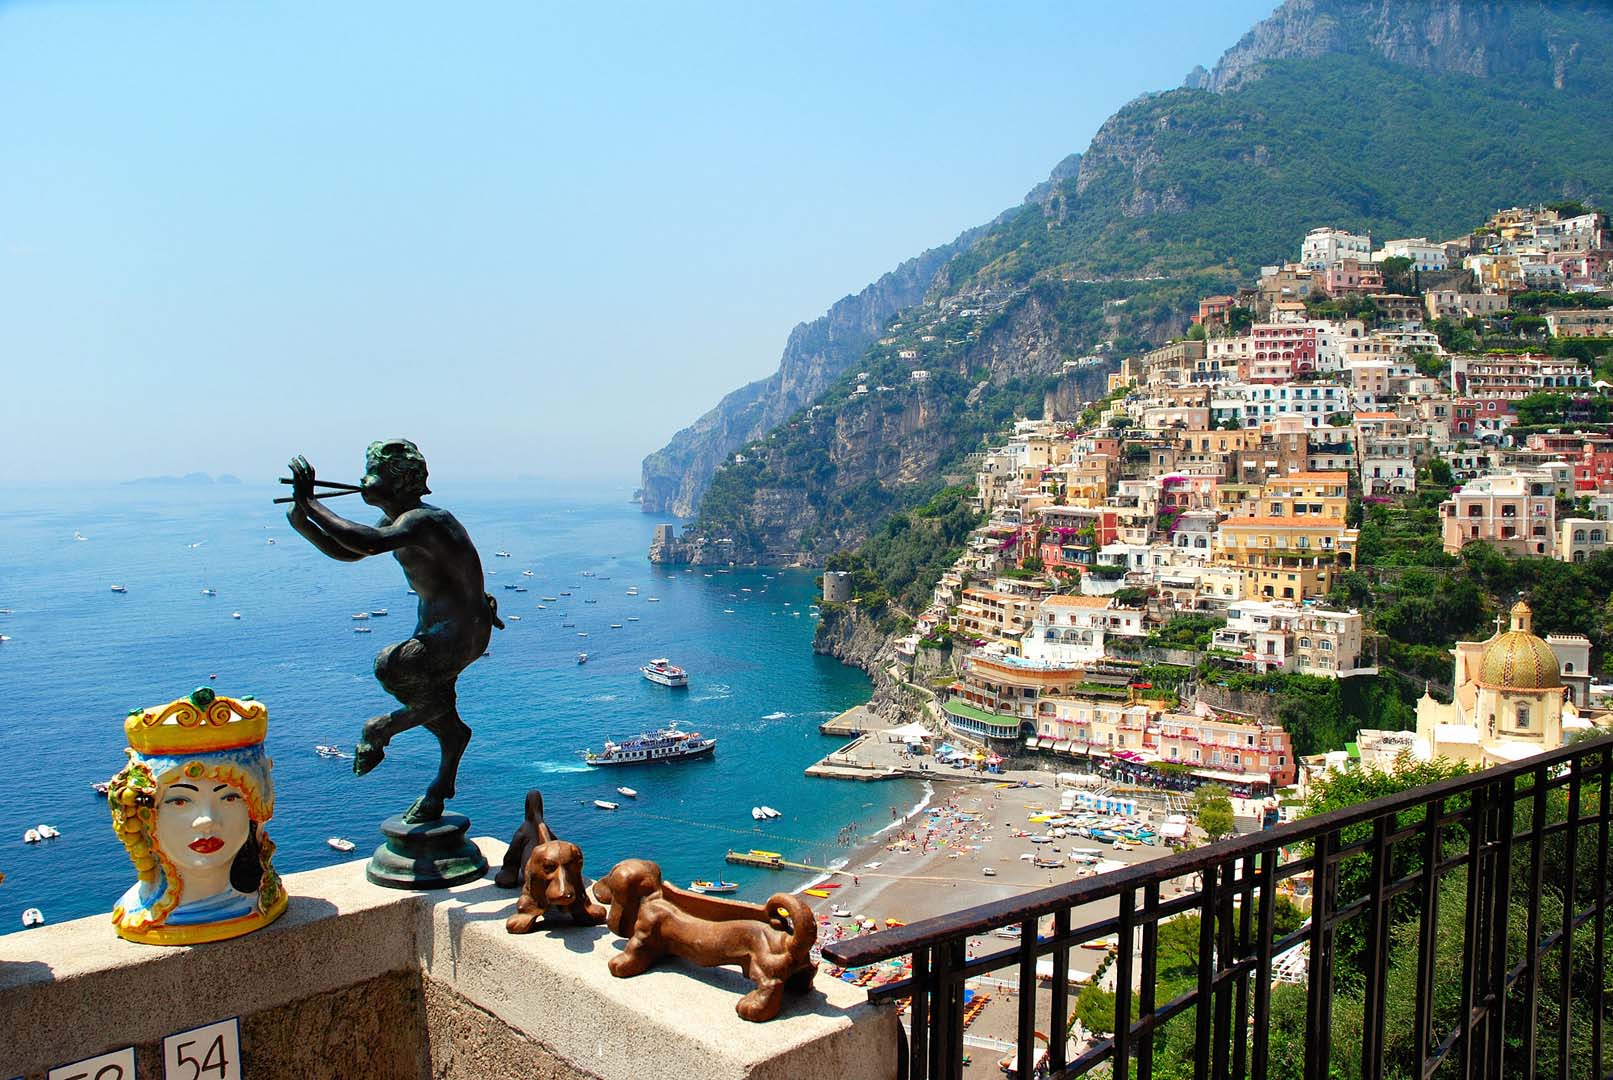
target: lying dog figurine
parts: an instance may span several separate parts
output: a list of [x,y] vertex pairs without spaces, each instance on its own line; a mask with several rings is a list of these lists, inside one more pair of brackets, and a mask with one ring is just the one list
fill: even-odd
[[576,845],[555,838],[547,826],[539,821],[537,839],[526,861],[525,876],[515,913],[506,921],[506,931],[513,934],[528,933],[534,929],[538,920],[552,910],[568,910],[576,924],[593,925],[605,920],[606,910],[590,900],[582,872],[583,854]]
[[774,1018],[781,1009],[783,990],[804,991],[810,987],[817,968],[809,955],[818,935],[815,915],[800,898],[788,893],[773,894],[764,906],[707,897],[664,884],[658,864],[643,860],[624,860],[593,885],[595,898],[609,906],[607,923],[611,931],[627,939],[623,952],[609,961],[611,974],[624,978],[642,973],[667,953],[706,967],[735,963],[757,987],[738,1001],[735,1012],[746,1021],[760,1022]]

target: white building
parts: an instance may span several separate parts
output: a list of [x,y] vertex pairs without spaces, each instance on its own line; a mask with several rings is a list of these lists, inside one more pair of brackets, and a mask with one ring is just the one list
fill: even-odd
[[1325,270],[1345,259],[1356,259],[1363,263],[1371,261],[1371,240],[1368,234],[1357,235],[1345,230],[1324,227],[1311,230],[1303,240],[1300,262],[1304,268],[1312,270]]
[[1335,611],[1284,601],[1240,600],[1228,608],[1228,624],[1213,635],[1211,650],[1259,671],[1284,671],[1336,678],[1376,672],[1376,668],[1363,665],[1363,617],[1357,611]]
[[1427,237],[1419,237],[1385,241],[1383,247],[1372,254],[1372,260],[1377,263],[1392,257],[1411,259],[1414,269],[1422,272],[1446,270],[1448,266],[1446,251],[1443,244],[1430,242]]

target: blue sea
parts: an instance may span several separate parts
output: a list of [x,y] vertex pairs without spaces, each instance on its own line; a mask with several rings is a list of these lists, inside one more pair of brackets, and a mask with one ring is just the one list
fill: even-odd
[[[283,487],[137,486],[73,493],[12,492],[0,529],[0,635],[0,769],[0,932],[19,930],[21,910],[37,905],[51,922],[107,912],[134,876],[91,781],[109,778],[124,763],[122,720],[132,708],[162,704],[205,684],[224,696],[255,696],[269,706],[277,804],[270,828],[282,874],[364,856],[380,841],[377,825],[420,795],[436,767],[436,740],[421,730],[399,735],[374,773],[355,778],[348,761],[319,758],[314,744],[352,745],[364,719],[395,707],[371,675],[375,652],[413,632],[413,598],[389,556],[344,565],[325,558],[293,532],[271,500]],[[450,808],[471,816],[473,834],[507,837],[518,826],[525,791],[540,788],[555,832],[582,845],[591,877],[627,856],[658,860],[671,881],[724,877],[756,900],[803,877],[725,865],[727,849],[764,848],[819,867],[849,856],[848,835],[868,836],[923,797],[921,785],[906,781],[867,784],[806,778],[802,770],[836,746],[816,725],[870,696],[863,673],[812,653],[814,580],[808,571],[654,568],[644,558],[655,521],[626,501],[626,491],[581,499],[547,497],[528,487],[442,485],[431,500],[454,511],[476,540],[507,627],[459,680],[460,713],[475,731]],[[675,722],[719,739],[714,757],[676,764],[593,769],[580,762],[579,750]],[[691,671],[688,690],[671,690],[642,679],[639,665],[662,654]],[[41,822],[59,827],[60,839],[25,846],[23,833]],[[350,838],[359,848],[346,857],[327,847],[328,836]],[[769,804],[784,816],[759,826],[749,812]],[[353,612],[389,610],[355,634]],[[346,498],[331,505],[366,519],[374,512]],[[594,798],[621,802],[617,812],[597,810]],[[637,800],[616,795],[618,784],[638,790]]]

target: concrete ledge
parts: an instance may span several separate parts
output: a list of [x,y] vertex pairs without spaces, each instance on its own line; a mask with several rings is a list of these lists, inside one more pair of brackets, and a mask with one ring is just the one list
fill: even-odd
[[[735,969],[696,969],[674,962],[627,981],[610,976],[605,966],[621,945],[604,927],[560,927],[514,937],[503,930],[515,896],[484,881],[430,893],[397,892],[369,884],[359,861],[288,876],[288,913],[268,928],[242,938],[202,946],[162,948],[121,941],[104,915],[0,937],[0,1076],[42,1077],[48,1068],[130,1044],[140,1047],[142,1079],[163,1036],[228,1017],[242,1016],[245,1076],[271,1076],[293,1060],[299,1075],[354,1077],[351,1040],[360,1029],[374,1031],[374,1016],[355,1026],[342,1012],[385,1007],[385,1022],[418,1044],[417,1076],[534,1076],[634,1080],[657,1077],[769,1080],[810,1076],[894,1077],[898,1023],[894,1010],[868,1005],[861,990],[823,976],[807,995],[788,996],[780,1018],[758,1026],[738,1019],[733,1006],[750,985]],[[361,1075],[398,1077],[408,1046],[393,1047]],[[500,863],[504,846],[496,840],[477,840],[492,866]],[[343,1044],[317,1054],[318,1031]],[[323,1072],[316,1063],[326,1058],[344,1065]]]

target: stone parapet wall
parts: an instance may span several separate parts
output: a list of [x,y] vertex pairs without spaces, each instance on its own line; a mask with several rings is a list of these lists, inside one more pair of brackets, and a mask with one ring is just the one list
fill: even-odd
[[[130,1045],[135,1046],[139,1080],[159,1080],[163,1036],[239,1016],[243,1077],[312,1080],[517,1080],[641,1080],[653,1077],[771,1080],[807,1076],[894,1077],[898,1024],[893,1011],[868,1005],[862,991],[822,976],[809,994],[788,997],[780,1018],[765,1024],[744,1023],[732,1010],[750,984],[733,969],[695,969],[675,960],[631,980],[614,979],[605,966],[621,945],[605,928],[568,925],[515,937],[503,930],[515,896],[484,881],[426,894],[382,889],[364,880],[363,861],[287,876],[290,906],[278,922],[247,937],[202,946],[161,948],[118,940],[105,915],[0,937],[0,1074],[43,1080],[50,1068]],[[502,860],[503,844],[477,840],[493,866]]]

